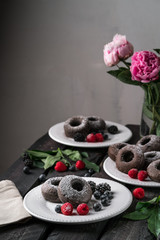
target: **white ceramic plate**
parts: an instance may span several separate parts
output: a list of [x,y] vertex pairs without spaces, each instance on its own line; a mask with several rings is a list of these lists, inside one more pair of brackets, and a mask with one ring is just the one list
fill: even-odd
[[111,199],[111,204],[107,207],[103,207],[101,211],[97,212],[95,212],[91,206],[92,206],[94,201],[96,201],[93,196],[91,200],[88,204],[90,208],[90,210],[88,214],[84,216],[79,216],[76,211],[76,209],[74,209],[73,214],[72,216],[66,216],[62,214],[59,214],[55,212],[55,207],[58,203],[52,203],[44,199],[41,193],[41,185],[33,189],[27,193],[24,199],[23,203],[26,210],[33,216],[43,220],[53,222],[65,224],[78,224],[95,222],[100,221],[111,218],[121,213],[127,209],[130,205],[132,202],[132,195],[130,191],[126,187],[121,184],[111,180],[108,180],[100,178],[93,178],[89,177],[87,178],[83,178],[88,181],[90,180],[93,181],[97,184],[104,182],[106,182],[111,185],[111,189],[114,193],[114,196],[112,200]]
[[65,135],[64,128],[64,122],[60,123],[57,124],[51,127],[48,132],[50,137],[54,140],[60,143],[71,146],[80,147],[93,148],[102,147],[106,147],[116,143],[122,142],[126,142],[131,138],[132,134],[132,132],[128,128],[123,125],[116,123],[108,121],[105,121],[108,127],[109,126],[114,125],[118,127],[119,131],[119,133],[115,134],[107,134],[109,135],[109,139],[105,141],[101,142],[90,143],[86,142],[77,142],[72,138],[70,138]]
[[148,176],[145,181],[141,181],[137,179],[133,179],[131,178],[126,174],[122,172],[117,169],[116,164],[112,159],[108,157],[104,162],[103,166],[104,170],[108,175],[114,179],[115,179],[121,182],[134,185],[150,187],[160,187],[160,183],[152,181],[151,180]]

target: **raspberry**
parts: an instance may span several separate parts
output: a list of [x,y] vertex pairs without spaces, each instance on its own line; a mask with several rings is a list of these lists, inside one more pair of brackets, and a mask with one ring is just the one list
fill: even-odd
[[87,204],[83,203],[81,204],[79,204],[77,208],[77,211],[79,215],[87,215],[89,211],[89,208]]
[[78,160],[76,163],[76,168],[80,170],[84,169],[85,168],[85,164],[82,160]]
[[129,177],[136,179],[137,178],[138,170],[135,168],[133,168],[129,170],[128,173]]
[[67,202],[61,206],[61,212],[65,215],[71,215],[73,211],[73,207],[72,204],[71,204],[68,202]]
[[133,194],[135,198],[139,199],[143,199],[145,194],[144,189],[142,188],[137,188],[133,190]]
[[57,162],[54,168],[56,171],[61,172],[68,170],[67,169],[66,165],[62,162],[60,161],[58,162]]
[[97,143],[98,142],[103,142],[104,140],[104,138],[102,134],[100,133],[96,133],[95,135]]
[[91,133],[87,135],[86,140],[88,142],[96,142],[96,136],[92,133]]
[[143,170],[139,171],[138,175],[138,179],[141,181],[144,181],[147,177],[148,175],[147,171]]

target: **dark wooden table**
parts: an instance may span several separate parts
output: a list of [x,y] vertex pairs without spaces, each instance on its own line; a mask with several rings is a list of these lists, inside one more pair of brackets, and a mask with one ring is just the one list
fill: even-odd
[[[64,225],[53,223],[46,222],[33,217],[32,219],[25,223],[17,223],[8,225],[0,228],[0,239],[3,240],[15,239],[22,240],[46,240],[102,240],[141,240],[143,239],[148,240],[157,239],[147,230],[147,224],[145,220],[137,221],[133,221],[122,218],[122,214],[108,220],[95,223],[79,225]],[[13,181],[19,190],[23,197],[31,189],[35,187],[40,184],[38,178],[41,173],[43,173],[43,169],[36,168],[31,170],[31,174],[27,175],[23,171],[24,164],[21,157],[4,173],[4,174],[0,176],[0,180],[8,179]],[[92,177],[99,177],[108,179],[112,179],[103,171],[103,162],[107,156],[107,148],[103,148],[97,149],[84,149],[88,152],[90,160],[100,165],[100,172],[92,175]],[[59,147],[63,149],[70,148],[55,142],[46,134],[35,142],[29,149],[50,150],[56,149]],[[134,145],[139,139],[139,126],[135,125],[127,125],[128,129],[129,127],[133,133],[133,135],[129,142]],[[145,198],[142,200],[149,200],[154,197],[159,195],[159,188],[145,188]],[[66,174],[70,174],[70,172],[60,173],[53,171],[48,173],[47,178],[56,176],[60,176]],[[137,200],[133,199],[133,201],[130,207],[126,212],[133,211],[136,204]],[[77,171],[76,174],[80,176],[84,176],[85,170]],[[136,187],[134,186],[125,184],[131,191]],[[83,149],[77,149],[80,150],[85,150]]]

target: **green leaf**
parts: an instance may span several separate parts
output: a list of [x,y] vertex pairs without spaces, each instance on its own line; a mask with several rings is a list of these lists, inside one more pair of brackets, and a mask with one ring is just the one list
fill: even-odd
[[30,154],[28,155],[38,158],[47,158],[45,157],[49,156],[49,154],[45,152],[37,150],[27,150],[26,152]]
[[160,49],[152,49],[159,54],[160,54]]
[[159,236],[160,232],[160,209],[158,205],[152,210],[152,213],[148,220],[148,227],[151,232],[157,237]]
[[136,210],[138,210],[144,207],[148,207],[157,202],[158,198],[159,197],[156,197],[148,201],[144,202],[138,202],[136,206]]
[[121,72],[121,70],[119,69],[117,70],[111,70],[107,72],[109,74],[117,78],[118,78],[118,76]]
[[44,160],[43,158],[44,165],[44,169],[47,169],[51,167],[58,161],[60,161],[60,157],[58,156],[54,156],[48,155],[46,159]]
[[119,74],[117,78],[122,82],[128,84],[132,85],[136,85],[140,86],[142,84],[139,82],[131,79],[131,72],[128,70],[124,70],[126,71],[123,71]]
[[73,151],[69,149],[64,149],[66,150],[62,150],[62,154],[63,153],[68,156],[71,154],[73,154]]
[[73,161],[81,160],[82,158],[80,152],[75,150],[76,151],[72,151],[72,152],[69,156],[69,158]]
[[44,163],[42,161],[36,160],[38,161],[33,161],[33,166],[36,167],[40,168],[44,168]]
[[88,158],[89,157],[87,152],[81,152],[82,157]]
[[87,160],[87,159],[84,158],[81,160],[85,163],[85,167],[88,169],[92,169],[96,172],[99,172],[99,166],[94,163]]
[[147,219],[151,214],[152,209],[148,209],[145,207],[144,207],[140,209],[128,214],[124,215],[124,218],[127,218],[131,220],[140,220]]

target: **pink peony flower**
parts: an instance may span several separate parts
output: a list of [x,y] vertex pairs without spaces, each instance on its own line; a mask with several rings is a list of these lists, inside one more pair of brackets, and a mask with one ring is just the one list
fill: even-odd
[[135,52],[131,60],[132,60],[131,64],[130,69],[132,76],[132,80],[140,81],[140,82],[144,83],[148,83],[152,81],[158,80],[159,76],[160,66],[160,59],[157,55],[152,52],[148,51],[142,51],[138,52]]
[[121,60],[127,59],[129,57],[133,54],[133,47],[131,43],[130,43],[126,40],[126,36],[120,35],[121,34],[117,34],[113,37],[113,41],[105,45],[104,48],[103,52],[104,54],[104,61],[107,66],[113,66],[115,65]]

